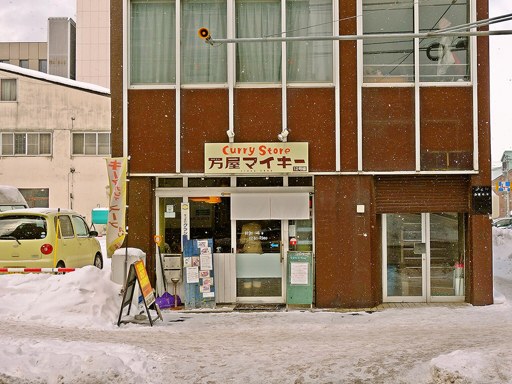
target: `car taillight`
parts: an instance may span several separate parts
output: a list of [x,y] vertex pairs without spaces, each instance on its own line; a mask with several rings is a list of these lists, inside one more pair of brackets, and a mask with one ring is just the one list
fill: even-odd
[[50,244],[43,244],[40,249],[41,251],[44,255],[48,255],[48,254],[52,253],[53,249],[52,245]]

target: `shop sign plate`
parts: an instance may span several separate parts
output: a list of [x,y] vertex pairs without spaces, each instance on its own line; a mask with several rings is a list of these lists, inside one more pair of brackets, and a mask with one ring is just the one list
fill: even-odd
[[204,173],[209,174],[250,174],[273,173],[306,173],[309,171],[308,156],[308,142],[280,142],[278,143],[205,143],[205,152]]

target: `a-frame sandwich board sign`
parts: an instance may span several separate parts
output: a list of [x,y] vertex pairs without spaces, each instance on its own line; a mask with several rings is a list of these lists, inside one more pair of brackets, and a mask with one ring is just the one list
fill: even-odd
[[[151,286],[144,264],[142,260],[138,260],[130,265],[125,287],[120,311],[117,326],[124,322],[128,322],[122,320],[124,307],[128,306],[127,316],[129,315],[132,303],[136,283],[138,283],[141,294],[142,293],[145,309],[151,326],[153,325],[153,321],[159,318],[163,321],[163,318],[157,303],[156,303],[154,291]],[[157,317],[153,319],[148,309],[153,306],[157,313]]]

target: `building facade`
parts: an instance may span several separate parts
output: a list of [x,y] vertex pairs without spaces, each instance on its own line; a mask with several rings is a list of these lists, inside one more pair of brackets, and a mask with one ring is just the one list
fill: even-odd
[[110,157],[110,94],[108,89],[6,64],[0,63],[0,183],[19,187],[31,207],[45,207],[73,209],[87,218],[88,223],[91,223],[91,212],[95,207],[108,207],[108,178],[105,158]]
[[93,84],[96,84],[106,88],[110,88],[110,15],[109,0],[77,0],[76,4],[77,14],[76,43],[76,70],[77,80]]
[[[213,240],[217,302],[254,303],[285,303],[293,280],[313,285],[313,304],[319,307],[368,307],[384,302],[466,301],[479,306],[493,303],[490,166],[489,87],[488,36],[427,36],[423,34],[488,18],[487,0],[450,1],[291,0],[167,0],[156,2],[133,0],[111,0],[112,156],[129,157],[128,245],[146,251],[148,272],[153,282],[160,270],[153,235],[163,236],[166,251],[180,253],[183,237]],[[304,269],[289,269],[292,252],[301,252],[312,257],[313,282],[304,277]],[[272,37],[306,37],[302,39],[218,42],[214,39]],[[331,40],[318,37],[341,35],[345,39]],[[201,26],[204,38],[197,36]]]
[[497,208],[495,218],[511,216],[510,189],[510,183],[512,179],[512,151],[504,151],[504,152],[501,158],[501,168],[496,170],[496,171],[493,175],[493,188],[494,194],[497,198]]

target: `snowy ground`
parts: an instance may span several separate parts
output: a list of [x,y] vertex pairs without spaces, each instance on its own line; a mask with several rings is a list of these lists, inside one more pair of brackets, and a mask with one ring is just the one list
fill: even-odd
[[436,383],[512,383],[512,230],[494,230],[495,287],[495,305],[483,307],[462,306],[389,309],[371,314],[363,312],[347,313],[320,311],[304,311],[249,313],[187,313],[164,310],[164,321],[157,320],[153,326],[129,324],[116,327],[120,304],[120,286],[110,281],[110,261],[102,271],[89,267],[64,275],[0,275],[0,383],[16,384],[177,383]]

